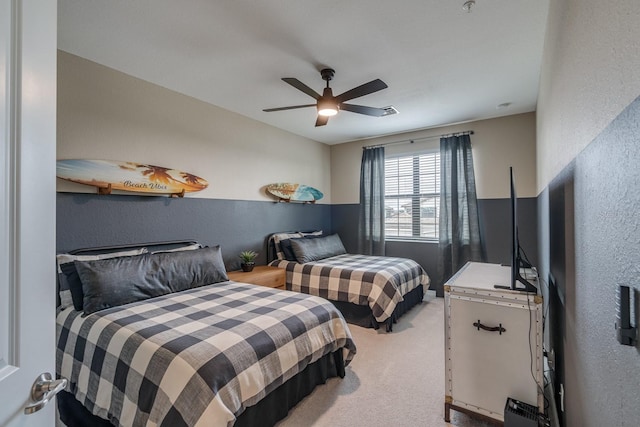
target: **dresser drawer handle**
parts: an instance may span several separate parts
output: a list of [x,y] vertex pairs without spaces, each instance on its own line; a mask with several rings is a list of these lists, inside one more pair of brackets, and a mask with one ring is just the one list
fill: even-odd
[[478,332],[481,329],[491,332],[499,332],[500,336],[503,332],[506,332],[506,329],[502,327],[502,325],[500,322],[499,326],[495,327],[491,327],[483,325],[479,319],[477,322],[473,323],[473,326],[477,328]]

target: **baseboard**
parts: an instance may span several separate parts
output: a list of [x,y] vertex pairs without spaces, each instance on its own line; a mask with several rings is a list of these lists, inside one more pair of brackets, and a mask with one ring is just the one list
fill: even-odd
[[429,301],[433,300],[437,297],[436,295],[436,291],[434,290],[427,290],[424,294],[423,301]]

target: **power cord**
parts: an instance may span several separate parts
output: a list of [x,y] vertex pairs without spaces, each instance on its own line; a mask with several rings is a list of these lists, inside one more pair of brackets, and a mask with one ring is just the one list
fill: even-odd
[[[544,388],[539,382],[535,375],[533,367],[534,363],[534,353],[531,342],[531,337],[533,325],[531,308],[529,295],[527,298],[527,302],[529,321],[528,343],[530,352],[530,373],[535,382],[539,392],[543,397],[543,406],[545,413],[549,406],[549,402],[544,392]],[[531,266],[531,265],[525,252],[520,248],[522,254],[525,261]],[[537,281],[539,281],[539,277],[537,277]],[[545,416],[543,413],[539,415]],[[537,275],[537,269],[536,271],[536,277]],[[544,329],[544,322],[543,327]]]

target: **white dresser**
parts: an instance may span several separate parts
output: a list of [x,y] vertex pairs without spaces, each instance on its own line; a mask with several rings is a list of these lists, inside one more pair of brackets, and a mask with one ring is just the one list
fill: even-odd
[[494,285],[510,285],[510,268],[495,264],[469,262],[445,284],[445,366],[446,370],[445,421],[450,421],[450,409],[472,414],[495,421],[504,421],[504,407],[508,397],[536,406],[543,412],[542,297],[535,294],[494,288]]

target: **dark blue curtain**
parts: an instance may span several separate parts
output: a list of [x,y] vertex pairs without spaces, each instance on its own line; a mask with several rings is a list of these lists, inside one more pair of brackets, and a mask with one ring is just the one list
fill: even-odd
[[385,173],[384,169],[385,157],[384,147],[377,147],[375,148],[364,148],[361,166],[360,195],[359,224],[359,251],[362,254],[375,255],[385,255],[384,228],[384,189]]
[[484,261],[483,246],[481,242],[472,152],[470,138],[468,134],[444,137],[440,140],[441,186],[439,228],[439,270],[441,283],[444,283],[468,261]]

